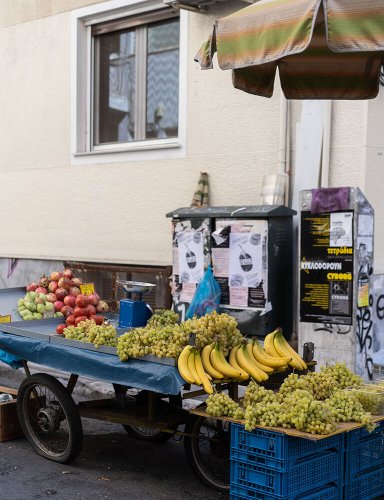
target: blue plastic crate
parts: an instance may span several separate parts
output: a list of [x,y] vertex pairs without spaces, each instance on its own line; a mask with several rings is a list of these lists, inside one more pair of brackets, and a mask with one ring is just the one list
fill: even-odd
[[384,435],[376,433],[369,438],[363,439],[347,447],[345,453],[345,460],[344,464],[345,470],[345,482],[349,482],[355,478],[359,474],[364,471],[384,464]]
[[341,453],[344,445],[344,436],[340,434],[319,440],[313,440],[298,438],[275,432],[262,429],[256,429],[252,432],[247,432],[241,424],[232,424],[231,429],[231,458],[255,463],[255,464],[267,466],[276,470],[286,471],[290,469],[291,464],[299,459],[332,449]]
[[360,474],[348,483],[345,483],[344,490],[344,498],[348,500],[371,500],[384,494],[384,466],[378,466],[377,468],[371,469]]
[[380,421],[377,426],[375,430],[371,433],[367,431],[363,427],[350,431],[346,433],[346,439],[345,443],[346,449],[365,439],[370,439],[376,435],[384,435],[384,421]]
[[278,471],[252,463],[244,461],[231,460],[231,484],[244,487],[249,488],[261,493],[273,495],[279,498],[289,498],[297,496],[309,489],[317,488],[330,483],[342,484],[343,480],[343,454],[336,451],[327,451],[298,461],[292,465],[288,471]]
[[[335,484],[331,484],[302,494],[298,496],[290,496],[285,499],[287,500],[342,500],[343,487]],[[281,500],[281,498],[274,495],[261,493],[253,489],[239,486],[231,484],[230,500],[246,500],[250,499],[259,500]]]

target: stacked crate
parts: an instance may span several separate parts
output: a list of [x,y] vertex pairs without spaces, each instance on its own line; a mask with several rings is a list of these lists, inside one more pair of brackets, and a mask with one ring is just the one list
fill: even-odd
[[344,435],[340,434],[317,441],[298,438],[279,433],[256,428],[253,432],[247,432],[242,425],[232,423],[231,434],[231,484],[230,488],[231,500],[255,499],[260,500],[277,500],[296,499],[327,500],[340,499],[343,483]]
[[344,489],[344,498],[350,500],[369,500],[384,494],[384,422],[380,422],[378,426],[372,433],[368,433],[364,428],[359,428],[345,434],[345,457],[344,466],[345,470]]

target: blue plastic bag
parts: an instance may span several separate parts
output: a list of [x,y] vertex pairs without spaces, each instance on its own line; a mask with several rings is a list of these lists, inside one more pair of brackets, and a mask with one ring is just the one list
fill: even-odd
[[17,357],[2,350],[0,350],[0,361],[4,363],[9,365],[11,368],[15,369],[19,369],[22,365],[22,364],[21,360]]
[[206,271],[201,282],[199,283],[195,292],[191,303],[186,313],[186,319],[190,319],[194,316],[200,317],[214,310],[218,310],[219,308],[221,294],[221,290],[219,285],[215,279],[212,272],[211,266],[209,266]]

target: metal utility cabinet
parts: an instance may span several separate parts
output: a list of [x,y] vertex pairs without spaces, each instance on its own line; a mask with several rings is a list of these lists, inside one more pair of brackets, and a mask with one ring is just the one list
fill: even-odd
[[210,263],[213,268],[214,275],[221,288],[221,312],[227,312],[236,318],[242,334],[264,336],[278,326],[282,327],[286,338],[290,338],[292,329],[293,291],[293,216],[296,212],[284,206],[234,206],[199,208],[180,208],[166,215],[172,218],[173,238],[173,303],[183,320],[196,288],[204,275],[204,271]]

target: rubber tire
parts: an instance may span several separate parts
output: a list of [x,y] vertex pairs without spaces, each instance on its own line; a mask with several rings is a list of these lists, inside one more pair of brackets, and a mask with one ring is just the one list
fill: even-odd
[[[230,477],[228,472],[228,482],[225,483],[213,480],[204,470],[204,465],[199,462],[198,456],[198,452],[196,449],[196,438],[186,436],[184,439],[184,444],[187,458],[195,473],[204,484],[215,490],[229,494],[230,488]],[[186,425],[185,430],[186,434],[199,434],[200,430],[206,419],[205,417],[196,417],[196,419],[190,420]],[[228,465],[230,458],[230,449],[228,446]]]
[[[160,431],[155,428],[142,428],[134,426],[128,425],[123,425],[124,428],[129,435],[137,439],[152,442],[158,442],[156,443],[166,442],[172,438],[173,434],[168,432],[164,432]],[[170,401],[174,400],[173,404],[182,406],[182,401],[181,397],[175,396],[170,396]],[[146,391],[142,390],[144,391],[140,391],[136,397],[138,401],[144,401]],[[145,434],[145,431],[150,429],[154,432],[150,435]],[[140,429],[144,429],[142,433]]]
[[[65,387],[54,377],[50,375],[42,373],[38,373],[25,378],[19,387],[17,401],[17,409],[20,424],[25,436],[36,453],[43,457],[56,462],[64,464],[69,463],[75,459],[79,454],[82,448],[83,434],[81,418],[77,407],[71,396]],[[55,455],[47,453],[39,445],[34,435],[30,432],[29,425],[29,420],[25,415],[25,405],[28,405],[28,400],[26,400],[33,386],[43,386],[53,393],[61,406],[65,414],[69,429],[69,442],[67,448],[63,453]]]

